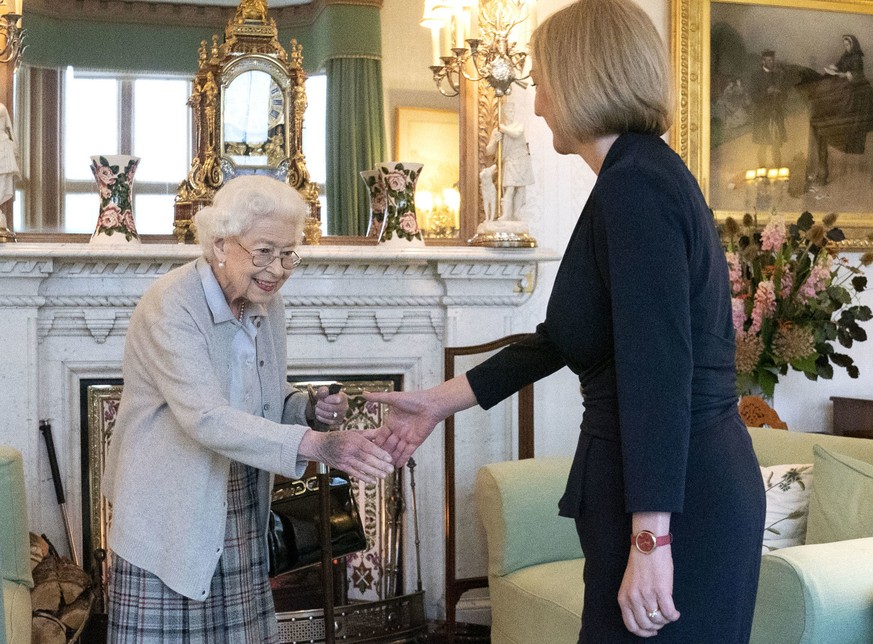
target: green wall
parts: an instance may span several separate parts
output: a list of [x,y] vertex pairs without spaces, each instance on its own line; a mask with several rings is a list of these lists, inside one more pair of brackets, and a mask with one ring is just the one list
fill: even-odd
[[[199,42],[205,40],[210,43],[214,33],[219,33],[219,41],[223,41],[223,29],[177,25],[166,26],[117,23],[97,23],[78,21],[63,21],[32,13],[25,15],[22,22],[28,33],[27,39],[28,47],[23,56],[23,63],[44,67],[75,67],[121,71],[179,72],[193,75],[197,71]],[[355,56],[380,57],[381,43],[379,9],[375,7],[336,4],[325,7],[312,25],[279,29],[279,41],[288,50],[293,37],[303,46],[303,60],[305,71],[318,72],[329,58]]]

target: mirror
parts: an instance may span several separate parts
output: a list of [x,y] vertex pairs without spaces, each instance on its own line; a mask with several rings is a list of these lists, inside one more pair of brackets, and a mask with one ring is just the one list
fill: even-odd
[[290,154],[283,136],[284,128],[285,99],[279,84],[268,73],[260,71],[248,71],[238,76],[226,86],[224,97],[221,124],[223,135],[222,155],[230,158],[239,167],[275,167]]
[[[29,89],[37,96],[45,96],[45,86],[64,86],[66,71],[56,65],[69,63],[78,69],[113,70],[123,67],[166,72],[189,83],[196,69],[199,41],[220,32],[234,8],[216,6],[216,0],[201,0],[200,5],[135,1],[107,5],[113,11],[99,11],[98,3],[58,3],[53,0],[29,0],[24,6],[24,24],[30,28],[29,47],[16,81],[20,87],[27,75],[25,68],[53,72],[53,78],[41,78]],[[431,44],[427,31],[418,26],[424,3],[410,0],[358,0],[352,5],[320,0],[299,7],[271,0],[269,12],[279,25],[279,41],[287,47],[292,37],[299,37],[310,80],[323,83],[326,52],[353,55],[363,44],[381,54],[384,124],[384,160],[395,159],[396,114],[398,106],[458,111],[459,99],[440,96],[430,76]],[[55,133],[45,125],[58,117],[59,104],[42,100],[39,115],[23,108],[14,110],[19,143],[23,143],[34,127],[40,131],[48,146],[23,148],[23,167],[44,168],[44,177],[36,177],[30,186],[23,180],[21,188],[37,192],[15,203],[26,208],[26,225],[15,232],[57,234],[64,231],[64,222],[57,215],[64,212],[64,185],[54,187],[55,199],[47,198],[51,181],[64,183],[63,150]],[[157,204],[154,217],[137,205],[137,225],[148,238],[161,232],[164,241],[172,241],[173,200],[178,186],[188,170],[192,150],[184,151],[184,165],[153,179],[154,194],[146,194],[146,173],[155,170],[155,156],[162,148],[185,146],[184,131],[179,136],[150,129],[153,151],[139,153],[143,158],[134,188],[136,196],[160,201],[161,230],[141,228],[158,220]],[[92,222],[97,208],[87,202],[94,187],[91,175],[80,176],[76,204],[86,222]],[[309,95],[304,138],[323,136],[324,126],[316,117],[324,113],[316,95]],[[89,24],[88,30],[70,39],[69,48],[52,63],[40,52],[61,53],[57,41],[73,27]],[[366,19],[337,35],[337,16],[345,20],[356,11],[366,11]],[[157,68],[147,57],[149,48],[167,51],[171,67]],[[319,158],[307,149],[307,165],[313,180],[325,191],[324,176],[316,174]],[[312,34],[315,28],[324,32],[320,37],[336,49],[330,50]],[[54,21],[49,29],[35,29],[38,19]],[[76,157],[67,163],[67,170],[89,162]],[[88,154],[112,149],[108,143],[88,149]],[[171,99],[175,106],[192,94],[189,86],[182,97]],[[186,119],[190,118],[190,108],[182,107]],[[109,25],[109,19],[126,23]]]

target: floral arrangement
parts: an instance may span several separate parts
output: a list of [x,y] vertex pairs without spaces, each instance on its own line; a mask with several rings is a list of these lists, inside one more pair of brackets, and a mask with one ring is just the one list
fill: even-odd
[[128,242],[134,238],[139,239],[132,210],[131,187],[139,160],[135,157],[112,157],[112,159],[121,158],[127,160],[127,164],[123,170],[104,156],[92,157],[91,168],[98,186],[100,198],[100,213],[94,235],[101,233],[111,236],[115,233],[123,235]]
[[844,232],[835,226],[837,214],[829,214],[818,224],[809,212],[804,212],[793,224],[786,224],[784,216],[773,212],[763,231],[757,231],[753,217],[747,214],[741,224],[728,217],[722,230],[726,239],[736,341],[737,383],[738,394],[754,393],[758,390],[766,397],[772,397],[779,376],[787,373],[789,367],[813,379],[833,377],[834,365],[845,369],[850,377],[858,378],[859,370],[850,356],[837,351],[834,342],[845,348],[867,339],[867,334],[859,324],[872,318],[870,307],[858,304],[857,294],[866,288],[867,280],[861,267],[873,263],[873,253],[865,253],[856,267],[838,254],[837,243],[845,239]]

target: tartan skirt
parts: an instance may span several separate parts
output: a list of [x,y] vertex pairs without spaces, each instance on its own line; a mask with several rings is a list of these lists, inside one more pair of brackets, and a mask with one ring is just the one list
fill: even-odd
[[265,537],[258,527],[257,469],[233,461],[228,486],[228,513],[224,549],[211,582],[210,592],[206,602],[195,601],[173,591],[157,577],[113,554],[111,562],[108,598],[108,644],[253,644],[258,642],[274,644],[279,643],[278,626],[268,576],[268,557]]

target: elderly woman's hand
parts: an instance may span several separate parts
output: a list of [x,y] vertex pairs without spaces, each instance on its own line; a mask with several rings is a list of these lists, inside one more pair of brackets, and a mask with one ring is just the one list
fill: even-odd
[[345,393],[341,391],[335,394],[330,394],[327,386],[321,386],[315,392],[314,418],[319,423],[330,426],[337,426],[342,424],[349,407],[348,397]]
[[298,450],[298,455],[311,460],[315,460],[342,471],[367,483],[374,483],[392,473],[394,469],[391,455],[374,442],[384,430],[380,429],[362,430],[352,430],[325,432],[307,431],[300,443]]

